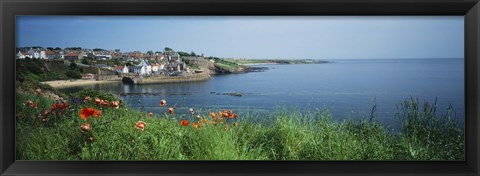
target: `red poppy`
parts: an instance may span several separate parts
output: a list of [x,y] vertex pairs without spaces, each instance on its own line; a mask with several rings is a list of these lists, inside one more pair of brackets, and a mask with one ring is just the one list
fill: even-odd
[[85,99],[87,101],[91,100],[92,99],[88,96],[86,96]]
[[235,113],[234,115],[233,113],[233,118],[237,118],[238,116],[239,115]]
[[61,107],[62,110],[66,109],[68,106],[65,102],[62,102]]
[[117,110],[119,107],[119,102],[117,101],[112,101],[112,107],[116,108]]
[[200,124],[198,123],[194,123],[193,122],[192,127],[196,128],[200,127]]
[[81,127],[82,131],[87,131],[91,129],[91,125],[87,122],[85,122]]
[[168,112],[171,116],[174,112],[174,108],[169,108],[168,111]]
[[142,121],[138,121],[136,124],[136,128],[141,130],[144,131],[144,127],[145,128],[147,124],[146,123]]
[[103,111],[99,110],[93,109],[92,116],[96,118],[99,118],[102,112]]
[[214,112],[210,112],[210,116],[214,119],[216,119],[216,114]]
[[160,102],[160,106],[166,106],[166,100],[162,99]]
[[109,103],[110,104],[108,100],[102,100],[101,103],[103,106],[108,107],[109,107]]
[[101,103],[101,99],[97,97],[96,96],[95,101],[96,105],[99,105]]
[[101,111],[99,110],[95,110],[97,109],[91,108],[86,107],[84,108],[80,111],[80,118],[84,120],[86,120],[91,116],[98,118],[101,114]]
[[188,126],[189,125],[189,121],[187,120],[183,120],[179,123],[183,126]]
[[153,113],[149,112],[151,113],[148,113],[148,116],[151,117],[153,116]]
[[52,104],[52,110],[54,110],[58,108],[58,104],[57,103],[53,103],[55,104]]

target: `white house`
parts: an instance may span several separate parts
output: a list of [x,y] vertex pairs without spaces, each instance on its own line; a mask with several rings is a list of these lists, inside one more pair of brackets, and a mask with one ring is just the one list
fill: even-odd
[[32,58],[41,59],[47,59],[47,57],[45,53],[45,51],[37,50],[32,49],[34,48],[29,48],[31,49],[27,52],[31,55]]
[[133,69],[133,73],[141,75],[145,75],[146,73],[146,68],[142,66],[134,66]]
[[114,67],[113,70],[114,71],[121,74],[122,73],[129,73],[129,71],[128,67],[124,66],[116,66],[118,67]]
[[145,74],[151,74],[152,72],[152,68],[145,59],[143,59],[140,64],[137,65],[137,67],[141,67],[145,69]]
[[30,54],[27,52],[23,52],[19,51],[16,56],[18,60],[19,59],[24,59],[28,57],[31,58]]

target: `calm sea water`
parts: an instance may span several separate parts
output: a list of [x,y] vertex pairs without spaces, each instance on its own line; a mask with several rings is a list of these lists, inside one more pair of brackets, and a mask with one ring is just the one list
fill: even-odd
[[[433,102],[437,97],[439,113],[444,111],[451,103],[455,109],[461,123],[463,123],[464,109],[464,59],[352,59],[350,60],[333,60],[333,63],[323,64],[291,65],[263,65],[270,69],[264,72],[254,72],[243,74],[234,74],[214,76],[210,81],[201,82],[149,85],[125,85],[121,83],[101,84],[64,89],[68,91],[74,91],[85,88],[89,88],[112,91],[121,94],[126,94],[122,97],[129,106],[142,109],[149,112],[163,113],[166,109],[159,106],[159,99],[166,99],[169,105],[177,104],[176,113],[186,113],[188,108],[202,109],[206,112],[212,110],[230,109],[240,114],[248,112],[256,112],[261,113],[275,110],[281,107],[296,108],[303,112],[311,110],[329,108],[336,119],[343,119],[361,115],[368,116],[374,104],[377,105],[377,118],[388,126],[394,126],[398,122],[395,116],[398,107],[402,101],[411,97],[417,98],[421,102],[426,101]],[[244,95],[240,97],[223,95],[216,95],[216,93],[229,93],[238,92]]]

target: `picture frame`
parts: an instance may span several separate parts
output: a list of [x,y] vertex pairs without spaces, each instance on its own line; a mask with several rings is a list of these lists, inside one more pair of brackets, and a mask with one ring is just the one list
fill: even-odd
[[[40,0],[36,1],[26,0],[2,0],[0,3],[1,19],[0,23],[2,44],[0,51],[2,57],[0,61],[1,71],[0,111],[2,115],[0,119],[0,175],[154,175],[463,175],[470,176],[479,175],[480,171],[480,135],[479,107],[480,95],[479,83],[480,51],[480,4],[478,0],[341,0],[230,0],[179,0],[175,1],[163,0],[121,0],[91,1],[69,0],[65,1],[49,0]],[[278,16],[355,15],[363,16],[380,15],[408,16],[417,15],[459,15],[465,17],[465,150],[465,161],[19,161],[15,160],[15,71],[14,67],[15,61],[15,18],[19,15],[142,15],[154,16],[158,15],[179,16],[199,15],[204,16],[230,15],[237,16]]]

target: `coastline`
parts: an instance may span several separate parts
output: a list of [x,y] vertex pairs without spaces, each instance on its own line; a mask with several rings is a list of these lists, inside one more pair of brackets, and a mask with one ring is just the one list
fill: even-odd
[[117,82],[121,82],[121,78],[117,79],[109,80],[98,80],[100,81],[94,80],[60,80],[50,81],[40,82],[41,84],[45,84],[49,85],[54,88],[60,88],[71,87],[87,85],[95,84],[110,83]]

